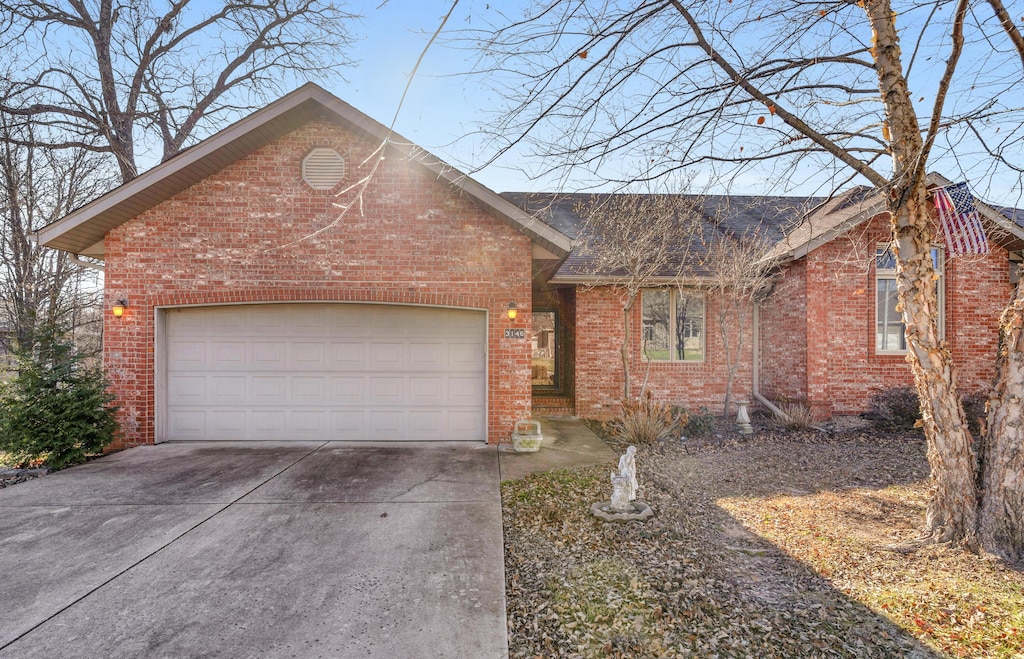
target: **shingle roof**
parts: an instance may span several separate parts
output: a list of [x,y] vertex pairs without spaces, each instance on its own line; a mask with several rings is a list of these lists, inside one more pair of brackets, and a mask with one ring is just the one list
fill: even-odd
[[[677,258],[654,276],[673,280],[681,270],[696,278],[709,274],[699,265],[705,252],[704,246],[717,233],[739,236],[757,235],[775,245],[769,256],[783,261],[798,258],[864,221],[886,210],[885,200],[874,188],[858,186],[830,198],[808,197],[712,195],[708,196],[680,195],[699,206],[702,217],[701,230],[688,245],[679,247]],[[586,209],[607,201],[611,195],[607,193],[523,193],[511,192],[500,195],[575,241],[586,222],[582,215]],[[978,210],[994,229],[995,240],[1020,243],[1024,238],[1024,209],[991,207],[978,203]],[[621,277],[625,272],[597,272],[592,260],[575,247],[551,278],[554,283],[574,283]],[[948,185],[949,181],[939,174],[928,174],[929,185]]]
[[[757,235],[775,244],[812,209],[820,205],[825,200],[817,197],[769,197],[714,195],[681,195],[698,206],[701,217],[701,229],[691,242],[678,250],[679,258],[668,264],[656,277],[672,278],[685,266],[692,276],[699,277],[707,274],[699,265],[704,248],[716,234],[743,236]],[[507,192],[501,195],[527,212],[538,216],[547,224],[576,241],[585,222],[582,212],[609,199],[610,193],[572,193],[568,194]],[[619,272],[595,273],[591,259],[574,248],[553,276],[552,280],[566,282],[577,279],[598,276],[612,279],[625,273]]]

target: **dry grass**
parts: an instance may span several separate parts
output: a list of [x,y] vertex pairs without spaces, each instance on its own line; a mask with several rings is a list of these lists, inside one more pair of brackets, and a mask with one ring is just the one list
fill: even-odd
[[608,467],[551,473],[503,484],[511,656],[516,657],[1024,657],[1024,576],[1021,571],[958,550],[934,546],[896,551],[893,547],[913,537],[921,522],[927,469],[921,438],[846,432],[827,438],[819,433],[763,432],[747,441],[728,434],[728,426],[704,444],[659,444],[641,449],[638,461],[642,497],[654,507],[657,517],[643,524],[607,525],[586,514],[590,503],[608,497]]

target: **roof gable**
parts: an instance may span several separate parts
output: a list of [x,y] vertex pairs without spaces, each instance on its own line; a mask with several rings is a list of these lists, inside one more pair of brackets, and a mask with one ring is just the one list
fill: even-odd
[[40,229],[36,235],[41,245],[103,259],[103,239],[108,232],[313,119],[325,115],[358,135],[382,142],[387,141],[390,149],[398,156],[422,166],[455,191],[464,194],[490,214],[531,238],[534,243],[560,257],[568,253],[572,243],[568,237],[389,129],[313,83],[308,83],[71,213],[63,218]]
[[[778,242],[769,257],[787,261],[800,258],[859,225],[888,210],[887,204],[882,192],[873,188],[859,186],[826,201],[805,216],[783,239]],[[1024,213],[1017,209],[996,209],[976,199],[975,207],[990,231],[994,229],[999,232],[1001,239],[1024,240]],[[930,186],[947,186],[952,182],[937,173],[928,173],[926,183]]]

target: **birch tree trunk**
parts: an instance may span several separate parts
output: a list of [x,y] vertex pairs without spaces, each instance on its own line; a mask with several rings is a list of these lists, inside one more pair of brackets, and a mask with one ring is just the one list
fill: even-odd
[[921,131],[903,73],[895,13],[889,0],[867,0],[865,7],[874,35],[873,53],[887,119],[882,136],[889,139],[894,167],[888,203],[893,223],[894,246],[897,259],[897,287],[905,324],[908,348],[907,361],[911,366],[921,403],[923,427],[928,445],[927,455],[931,469],[932,494],[927,509],[924,536],[932,541],[973,544],[976,538],[978,499],[976,484],[977,462],[956,384],[955,369],[948,349],[940,338],[937,322],[939,309],[935,283],[937,276],[931,259],[932,219],[927,203],[927,191],[920,156],[923,150]]
[[1000,322],[1000,346],[997,354],[996,377],[989,405],[987,431],[983,440],[982,467],[982,496],[979,524],[979,542],[983,549],[1011,562],[1024,560],[1024,416],[1024,401],[1021,397],[1024,385],[1024,285],[1018,284],[1013,302],[1005,309]]
[[631,311],[635,302],[636,294],[630,293],[623,307],[624,336],[620,351],[623,366],[624,386],[623,401],[631,401],[631,376],[629,362],[629,351],[631,339]]

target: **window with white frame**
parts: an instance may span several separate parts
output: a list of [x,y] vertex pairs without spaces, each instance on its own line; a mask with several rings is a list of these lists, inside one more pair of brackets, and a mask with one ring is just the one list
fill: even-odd
[[703,361],[705,354],[705,310],[704,295],[698,292],[673,289],[647,289],[642,294],[642,345],[644,358],[654,361]]
[[[898,302],[896,279],[896,258],[888,244],[877,245],[875,270],[876,284],[876,353],[900,354],[906,352],[905,326],[901,312],[897,310]],[[941,334],[944,327],[944,261],[942,249],[938,247],[932,247],[931,252],[934,267],[939,276],[936,283],[936,293],[939,305],[939,316],[938,323]]]

